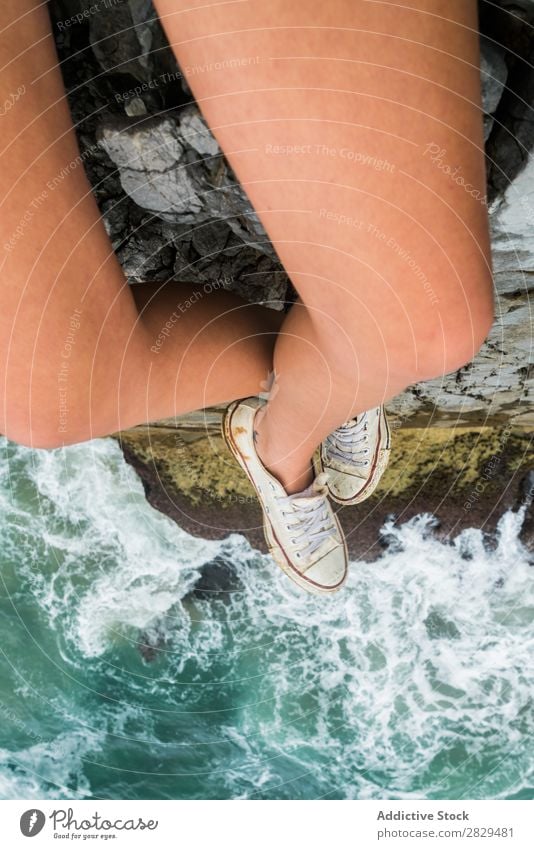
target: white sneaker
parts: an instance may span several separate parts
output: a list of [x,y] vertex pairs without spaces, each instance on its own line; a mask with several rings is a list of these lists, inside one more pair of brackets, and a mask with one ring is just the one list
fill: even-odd
[[325,474],[318,476],[309,488],[289,496],[279,481],[266,470],[257,454],[254,439],[254,421],[256,413],[262,403],[257,397],[235,402],[227,409],[223,422],[223,434],[230,449],[254,486],[263,511],[265,536],[272,558],[292,580],[307,591],[317,594],[331,593],[340,589],[347,577],[347,552],[343,533],[328,501],[328,492]]
[[328,472],[328,488],[330,497],[338,503],[345,505],[355,504],[363,501],[370,496],[375,489],[388,463],[390,452],[390,434],[384,406],[365,412],[345,423],[326,438],[314,455],[314,467],[317,474]]

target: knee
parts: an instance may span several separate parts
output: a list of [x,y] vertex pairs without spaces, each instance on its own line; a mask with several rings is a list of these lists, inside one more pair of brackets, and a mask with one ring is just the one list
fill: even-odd
[[439,377],[456,371],[471,362],[481,348],[489,334],[494,321],[492,297],[488,298],[478,304],[476,311],[448,315],[437,322],[433,322],[426,328],[421,329],[415,337],[415,353],[414,374],[410,376],[410,383]]
[[460,303],[439,303],[421,311],[421,301],[414,304],[411,310],[406,303],[400,311],[397,300],[393,305],[383,304],[381,313],[369,314],[367,321],[364,313],[355,314],[353,309],[338,310],[334,318],[325,311],[314,323],[321,340],[321,348],[327,351],[329,360],[346,379],[351,380],[356,373],[371,372],[378,383],[387,385],[389,394],[395,394],[412,384],[456,371],[474,358],[486,339],[493,323],[493,304],[492,289],[487,277],[481,277],[479,285],[470,287],[473,295]]

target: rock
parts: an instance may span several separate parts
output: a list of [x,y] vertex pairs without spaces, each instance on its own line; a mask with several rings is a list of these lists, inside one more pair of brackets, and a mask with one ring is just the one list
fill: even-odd
[[532,105],[534,97],[534,76],[533,71],[534,46],[533,29],[534,16],[531,6],[529,12],[515,4],[501,2],[501,4],[482,4],[480,10],[481,25],[491,43],[504,51],[508,72],[506,86],[497,110],[491,133],[486,143],[488,183],[488,195],[491,202],[506,190],[527,161],[528,154],[532,147],[533,129]]
[[[158,220],[177,226],[166,229],[167,242],[160,238],[160,248],[172,244],[176,249],[176,261],[170,277],[188,282],[222,280],[226,286],[251,300],[275,300],[281,306],[286,294],[287,278],[259,221],[243,191],[232,175],[215,140],[195,107],[184,107],[178,116],[152,117],[140,121],[114,117],[102,122],[97,133],[98,143],[117,167],[122,188],[137,206],[152,214],[152,228],[157,240]],[[153,264],[153,241],[147,245],[137,229],[129,240],[127,256],[146,254],[151,262],[129,262],[127,272],[131,282],[147,278],[147,271]],[[133,265],[143,269],[143,274],[132,276]]]
[[180,118],[180,132],[182,137],[190,147],[202,156],[217,156],[221,154],[218,144],[208,128],[205,122],[196,108],[190,108],[183,111]]
[[139,652],[144,661],[148,663],[154,662],[158,657],[160,651],[164,648],[165,640],[162,635],[145,633],[140,634],[136,645]]
[[530,469],[522,480],[520,488],[522,502],[528,506],[530,506],[534,501],[534,469]]
[[121,184],[126,193],[143,209],[155,213],[164,220],[177,222],[181,218],[190,223],[204,220],[203,205],[189,172],[185,165],[184,150],[179,141],[175,122],[168,118],[133,123],[130,127],[125,121],[108,122],[100,129],[99,142],[119,169]]
[[90,31],[89,40],[94,54],[101,68],[113,74],[129,74],[139,81],[151,82],[164,75],[166,71],[175,66],[174,58],[169,55],[166,40],[152,4],[149,0],[128,0],[119,4],[97,5],[97,11],[88,17]]
[[145,104],[143,100],[139,97],[135,96],[128,101],[125,106],[125,110],[126,114],[130,117],[141,117],[147,115],[147,109]]
[[504,51],[486,38],[480,38],[481,62],[482,107],[485,114],[485,131],[484,135],[485,141],[489,137],[493,124],[493,115],[499,104],[507,80],[507,67],[504,58]]
[[232,594],[242,589],[243,586],[232,564],[219,557],[215,560],[202,566],[200,570],[200,576],[197,583],[191,593],[194,598],[203,599],[210,601],[219,600],[229,600]]
[[[424,532],[445,539],[456,537],[463,528],[483,528],[489,542],[493,539],[499,519],[506,509],[516,510],[523,505],[534,484],[534,433],[507,424],[497,428],[482,427],[474,428],[394,428],[391,458],[377,491],[364,503],[343,509],[338,515],[347,532],[347,542],[351,558],[373,560],[399,543],[392,531],[395,523],[401,523],[425,513]],[[140,427],[122,433],[120,437],[125,456],[141,478],[150,504],[179,523],[184,530],[206,539],[224,539],[232,530],[243,534],[255,548],[265,551],[261,512],[251,484],[225,446],[220,433],[220,423],[213,413],[207,426],[192,432],[191,421],[176,421],[173,427]],[[239,591],[230,561],[223,556],[205,567],[193,593],[209,594]],[[534,547],[534,511],[532,504],[524,520],[521,538],[525,546]]]
[[517,9],[521,9],[528,13],[532,17],[534,17],[534,0],[505,0],[502,4],[505,9],[509,9],[513,14]]
[[499,199],[494,202],[491,212],[492,247],[494,270],[498,291],[504,294],[531,291],[534,287],[534,158],[531,157],[522,171]]
[[146,280],[157,281],[166,281],[173,278],[176,259],[176,252],[173,242],[174,233],[171,228],[163,226],[147,216],[140,217],[138,222],[134,228],[130,238],[117,246],[116,252],[129,282],[133,283]]
[[525,514],[520,533],[520,538],[523,543],[532,553],[532,561],[534,565],[534,468],[531,468],[521,480],[516,506],[517,510],[524,509]]

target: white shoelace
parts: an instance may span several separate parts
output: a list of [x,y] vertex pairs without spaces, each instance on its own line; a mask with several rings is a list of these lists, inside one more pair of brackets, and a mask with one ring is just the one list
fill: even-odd
[[288,532],[293,534],[291,541],[297,550],[297,556],[305,558],[314,554],[319,548],[324,540],[331,536],[336,527],[328,507],[326,484],[327,476],[325,472],[317,477],[311,486],[303,492],[283,497],[276,497]]
[[365,467],[369,465],[369,460],[367,412],[345,423],[327,437],[327,453],[331,459],[338,460],[345,464]]

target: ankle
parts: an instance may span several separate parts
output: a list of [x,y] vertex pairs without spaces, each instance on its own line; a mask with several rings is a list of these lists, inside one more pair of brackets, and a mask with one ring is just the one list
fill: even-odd
[[308,487],[312,482],[314,478],[313,466],[309,457],[296,457],[293,451],[290,456],[287,447],[273,445],[264,432],[260,422],[255,429],[255,444],[258,455],[263,465],[282,485],[288,494],[300,492]]
[[280,462],[266,460],[258,450],[260,459],[265,467],[281,484],[289,496],[290,495],[301,492],[312,484],[314,477],[313,469],[310,460],[303,466],[290,466],[287,460]]

